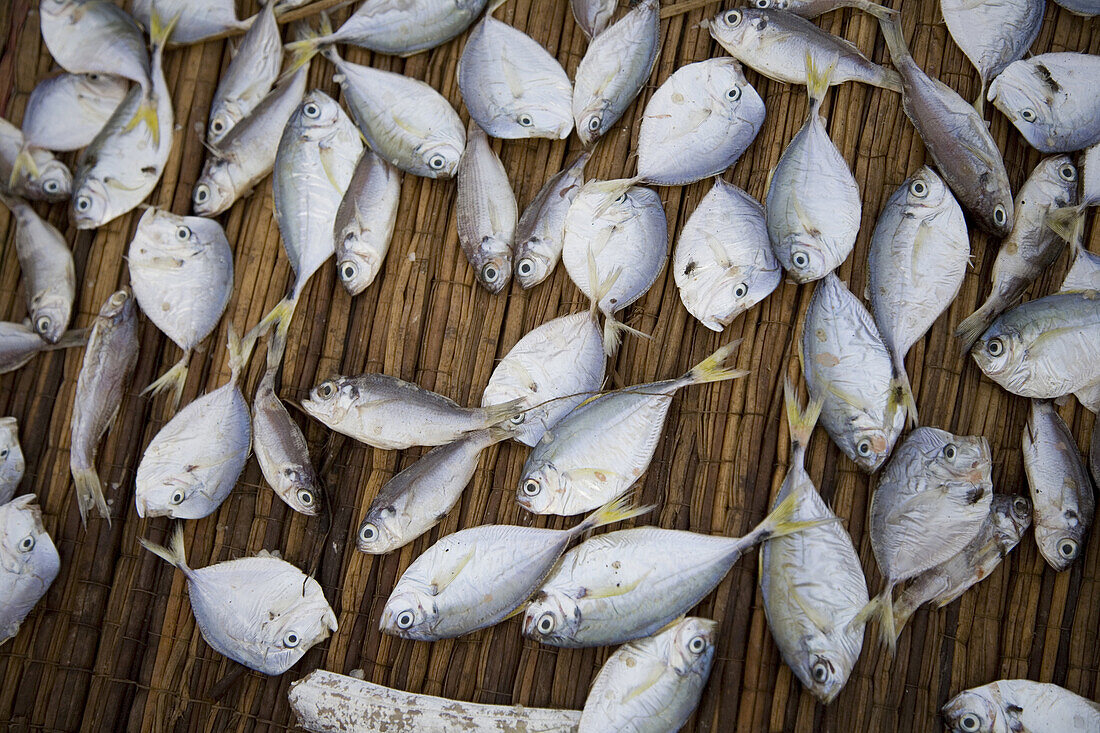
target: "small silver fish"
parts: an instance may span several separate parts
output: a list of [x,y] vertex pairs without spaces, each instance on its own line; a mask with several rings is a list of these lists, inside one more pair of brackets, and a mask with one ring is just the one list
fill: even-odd
[[1056,685],[1020,679],[1016,680],[1001,680],[967,690],[953,697],[941,710],[951,733],[1005,733],[1017,731],[1029,733],[1068,733],[1072,731],[1090,731],[1100,729],[1100,704],[1084,698]]
[[[142,30],[130,15],[109,0],[41,0],[39,7],[42,37],[53,59],[66,71],[76,74],[104,74],[122,77],[135,82],[145,88],[151,87],[151,65]],[[171,15],[161,17],[167,21]]]
[[[231,129],[250,113],[270,91],[278,77],[283,55],[281,38],[274,11],[274,2],[268,2],[258,15],[244,36],[236,52],[221,78],[211,103],[206,135],[207,143],[217,146]],[[158,0],[158,9],[163,4],[163,0]]]
[[[308,42],[315,47],[343,43],[386,54],[408,56],[439,46],[460,34],[470,26],[487,5],[488,0],[367,0],[335,31]],[[290,49],[295,50],[306,44],[291,44]]]
[[0,417],[0,506],[11,500],[18,488],[24,474],[25,462],[18,436],[18,425],[15,417]]
[[129,86],[128,81],[121,77],[98,73],[84,74],[61,73],[37,84],[28,99],[21,126],[27,146],[56,151],[73,151],[87,146],[101,130],[127,94]]
[[582,712],[578,733],[602,733],[606,731],[632,731],[636,733],[661,733],[680,730],[697,706],[710,673],[717,646],[718,623],[714,621],[695,617],[686,617],[654,635],[626,644],[615,651],[603,665],[593,682]]
[[614,15],[618,0],[570,0],[571,9],[576,22],[588,39],[592,39],[601,33],[609,26]]
[[590,146],[616,123],[634,100],[650,76],[659,55],[660,43],[659,0],[641,0],[636,7],[605,30],[593,38],[575,73],[572,109],[577,134],[586,147]]
[[732,166],[755,138],[765,118],[764,101],[743,75],[740,64],[732,58],[715,58],[686,65],[678,69],[654,92],[643,113],[638,140],[638,176],[645,182],[660,185],[682,185],[718,174]]
[[0,645],[16,636],[23,621],[46,592],[59,572],[60,560],[58,553],[42,522],[42,515],[34,494],[26,494],[0,506]]
[[69,198],[72,188],[72,174],[66,166],[45,149],[28,146],[21,130],[6,120],[0,118],[0,188],[28,199],[54,202],[63,201]]
[[805,18],[811,19],[840,8],[849,7],[862,10],[876,17],[893,12],[892,10],[883,6],[873,3],[868,0],[753,0],[752,6],[758,9],[764,10],[773,8],[790,12]]
[[102,437],[115,421],[122,401],[129,389],[140,348],[137,313],[134,300],[128,290],[124,289],[112,294],[103,305],[93,324],[77,383],[70,425],[71,440],[70,463],[82,523],[86,525],[87,516],[92,509],[110,523],[110,514],[95,465],[96,454]]
[[459,242],[480,284],[494,294],[501,292],[511,279],[514,241],[518,215],[516,200],[504,166],[489,145],[486,133],[472,120],[467,135],[467,147],[457,169],[456,219]]
[[40,352],[82,346],[87,342],[88,329],[67,330],[56,343],[51,344],[43,339],[28,323],[0,322],[0,375],[21,368]]
[[343,198],[336,212],[333,227],[337,274],[346,291],[353,296],[359,294],[371,284],[380,272],[393,235],[400,200],[401,178],[396,169],[368,148],[364,148]]
[[168,549],[139,537],[142,546],[181,570],[187,579],[188,594],[197,625],[205,641],[217,652],[262,674],[279,675],[287,671],[311,648],[337,630],[337,620],[319,583],[289,563],[263,551],[256,556],[222,562],[197,569],[190,568],[186,562],[182,523],[176,523]]
[[[187,45],[197,43],[214,36],[243,31],[250,28],[253,23],[253,18],[239,20],[236,16],[236,0],[134,0],[132,7],[133,18],[146,28],[151,27],[151,15],[153,8],[164,18],[178,17],[178,21],[170,39],[172,45]],[[273,6],[274,2],[267,3]]]
[[544,281],[553,271],[561,256],[564,236],[565,220],[569,209],[584,183],[584,168],[590,157],[590,151],[583,151],[572,162],[546,182],[520,216],[515,235],[515,277],[523,288],[527,289]]

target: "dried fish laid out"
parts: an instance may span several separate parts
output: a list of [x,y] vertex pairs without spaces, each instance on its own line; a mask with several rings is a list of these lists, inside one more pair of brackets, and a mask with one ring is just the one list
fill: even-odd
[[635,8],[592,39],[575,73],[572,109],[577,134],[586,147],[590,147],[615,124],[637,96],[649,78],[658,58],[660,45],[659,0],[641,0]]
[[685,65],[675,71],[654,93],[643,112],[638,141],[638,177],[645,182],[662,186],[682,185],[719,174],[734,164],[755,138],[765,118],[764,102],[745,77],[738,61],[728,58],[715,58]]
[[1012,123],[1031,146],[1042,152],[1070,152],[1088,147],[1100,142],[1100,95],[1096,92],[1095,82],[1100,76],[1100,55],[1080,53],[1057,52],[1040,54],[1011,64],[989,85],[988,98]]
[[894,631],[899,635],[913,613],[923,604],[930,603],[936,608],[942,608],[955,600],[971,587],[990,575],[1020,540],[1032,522],[1032,504],[1026,497],[994,493],[989,513],[975,537],[955,556],[913,578],[899,595],[893,605]]
[[830,138],[820,111],[834,67],[820,68],[808,53],[805,58],[810,111],[807,120],[785,149],[775,169],[770,173],[765,203],[767,227],[774,254],[794,281],[804,283],[821,279],[838,267],[852,251],[858,232],[862,209],[858,186],[845,160]]
[[901,81],[897,72],[872,62],[851,42],[833,35],[794,13],[771,9],[737,8],[720,13],[706,23],[710,34],[732,57],[769,79],[792,84],[806,84],[808,80],[805,58],[810,55],[818,66],[833,62],[834,68],[828,79],[828,84],[839,84],[849,81],[856,81],[895,91],[901,91]]
[[863,644],[864,622],[855,619],[869,601],[866,581],[859,558],[851,538],[818,493],[805,469],[805,453],[822,405],[820,401],[812,402],[805,411],[800,410],[792,384],[785,384],[785,403],[791,438],[790,468],[775,499],[776,508],[791,495],[797,499],[792,518],[802,523],[818,520],[823,522],[794,534],[767,540],[760,548],[759,579],[768,626],[784,660],[804,686],[823,704],[829,704],[844,687],[859,656]]
[[482,19],[469,34],[458,63],[457,78],[462,97],[471,116],[480,128],[493,137],[508,139],[535,138],[566,139],[573,129],[572,102],[572,85],[560,63],[539,43],[523,32],[493,18],[492,13],[506,0],[493,0]]
[[[147,28],[151,27],[151,14],[154,8],[163,19],[178,17],[178,21],[170,39],[172,45],[185,45],[197,43],[213,36],[243,31],[250,28],[253,23],[253,18],[239,20],[236,15],[236,0],[134,0],[132,7],[133,18]],[[274,6],[274,0],[267,3]]]
[[959,693],[944,705],[942,712],[948,727],[952,733],[976,733],[1008,731],[1026,731],[1030,733],[1066,733],[1070,731],[1088,731],[1100,728],[1100,705],[1054,684],[1015,679],[997,681]]
[[951,88],[926,74],[916,63],[910,53],[897,18],[880,18],[879,22],[894,66],[900,72],[903,84],[903,109],[917,131],[939,171],[962,205],[976,217],[981,227],[993,235],[1005,237],[1010,233],[1013,216],[1013,204],[1010,186],[1001,153],[982,118],[975,109]]
[[763,206],[743,190],[717,176],[713,186],[689,217],[681,231],[672,256],[673,275],[685,308],[706,327],[721,332],[738,316],[766,297],[777,288],[782,278],[782,270],[772,251]]
[[879,216],[871,241],[869,256],[869,292],[873,315],[880,334],[892,357],[895,371],[900,379],[913,422],[917,421],[916,406],[904,361],[909,349],[922,337],[956,297],[962,285],[970,258],[970,247],[967,227],[961,208],[949,189],[930,167],[924,166],[902,184],[891,196]]
[[889,456],[906,420],[907,411],[901,381],[893,366],[894,360],[880,335],[872,317],[857,297],[850,292],[833,272],[817,283],[805,316],[799,350],[803,373],[812,399],[823,401],[820,421],[836,445],[865,472],[872,473],[878,470]]
[[770,9],[784,10],[802,17],[812,19],[834,10],[847,7],[859,9],[877,17],[885,13],[890,13],[890,9],[866,0],[755,0],[751,3],[755,8],[763,10]]
[[75,271],[72,253],[62,234],[51,224],[40,217],[28,203],[19,198],[0,192],[0,199],[11,211],[16,221],[15,245],[23,281],[28,314],[36,332],[49,343],[57,343],[69,325],[76,292]]
[[1057,571],[1066,570],[1084,551],[1095,508],[1095,490],[1092,479],[1070,430],[1051,401],[1033,400],[1023,435],[1023,460],[1034,509],[1035,539],[1041,555]]
[[47,591],[59,572],[60,560],[58,553],[42,522],[42,515],[34,494],[25,494],[0,506],[0,645],[16,635],[23,621]]
[[191,607],[203,639],[217,652],[256,671],[269,675],[279,675],[287,671],[311,648],[337,630],[337,621],[319,583],[291,564],[265,551],[254,556],[222,562],[196,569],[189,567],[186,561],[182,523],[176,523],[167,548],[139,537],[142,546],[182,571],[186,577]]
[[456,219],[459,243],[473,270],[477,281],[491,293],[500,293],[511,279],[513,252],[518,214],[518,207],[504,166],[490,146],[486,133],[472,120],[467,135],[467,146],[457,169]]
[[0,505],[4,504],[11,500],[18,488],[24,474],[25,462],[18,436],[18,423],[16,417],[0,417]]
[[396,221],[401,188],[400,175],[396,169],[387,163],[368,148],[364,148],[343,198],[336,212],[333,229],[337,274],[346,291],[353,296],[362,292],[374,281],[380,271],[391,241]]
[[999,315],[1021,298],[1028,287],[1054,263],[1064,249],[1064,242],[1048,224],[1048,218],[1055,209],[1076,203],[1078,175],[1077,170],[1067,155],[1059,155],[1042,160],[1021,188],[1014,201],[1014,218],[1012,230],[999,249],[993,270],[993,287],[989,296],[976,312],[960,323],[956,331],[965,353]]
[[466,144],[465,131],[461,119],[445,98],[425,82],[399,74],[344,61],[331,47],[322,52],[336,67],[338,72],[334,78],[340,84],[351,114],[371,149],[394,166],[413,175],[431,178],[450,178],[455,175]]
[[718,623],[712,620],[695,617],[685,617],[652,636],[629,643],[616,650],[603,665],[593,682],[579,724],[578,733],[598,733],[630,730],[639,733],[660,733],[680,730],[697,706],[711,671],[718,642]]
[[251,423],[248,407],[238,385],[250,354],[241,352],[241,346],[231,325],[228,348],[231,376],[226,384],[188,404],[160,429],[145,450],[137,469],[135,480],[135,501],[139,518],[165,516],[178,519],[198,519],[212,514],[230,493],[245,465],[251,448]]
[[66,331],[57,342],[52,344],[44,340],[28,323],[0,322],[0,375],[18,369],[26,364],[36,355],[41,352],[83,346],[87,341],[88,333],[87,329],[75,329]]
[[524,465],[516,496],[520,505],[536,514],[576,515],[598,507],[628,491],[646,471],[653,456],[675,393],[684,387],[739,378],[749,372],[726,365],[739,344],[739,340],[724,345],[681,377],[614,390],[591,398],[550,426],[529,455]]
[[28,99],[21,126],[27,147],[56,151],[73,151],[87,146],[102,129],[127,94],[129,87],[128,81],[121,77],[101,73],[75,74],[64,72],[38,82]]
[[68,199],[72,189],[72,174],[66,166],[45,149],[27,146],[23,133],[19,128],[0,117],[0,187],[31,200],[55,202]]
[[992,501],[991,460],[989,443],[981,436],[960,436],[932,427],[919,427],[907,435],[880,476],[871,501],[870,524],[872,550],[885,581],[885,588],[861,613],[859,618],[878,618],[882,642],[894,653],[897,634],[894,626],[893,589],[901,582],[920,575],[958,555],[978,534],[989,514]]
[[652,507],[633,508],[626,500],[616,500],[602,507],[573,528],[564,530],[506,525],[486,525],[470,528],[445,536],[412,562],[394,586],[382,612],[380,628],[384,633],[410,639],[430,641],[456,637],[496,624],[512,615],[539,587],[572,541],[589,530],[648,512]]
[[[211,145],[217,146],[232,128],[251,113],[271,90],[279,74],[283,55],[281,36],[276,20],[273,0],[260,11],[244,36],[231,61],[220,79],[211,103],[205,140]],[[163,0],[157,0],[162,13]],[[232,15],[232,1],[228,5]]]
[[95,465],[96,455],[100,441],[116,419],[123,399],[130,386],[140,349],[137,312],[134,299],[128,290],[123,289],[112,294],[103,305],[93,324],[78,379],[73,405],[70,427],[71,436],[70,467],[82,522],[86,525],[88,514],[93,510],[110,523],[110,513]]
[[564,168],[548,180],[524,210],[518,221],[515,238],[515,277],[523,288],[527,289],[540,283],[550,276],[560,259],[563,245],[565,222],[568,211],[584,183],[584,170],[591,154],[589,150],[578,155]]
[[[107,74],[131,80],[147,90],[153,86],[150,61],[142,29],[129,14],[108,0],[42,0],[40,4],[40,26],[42,38],[52,58],[66,71],[75,74]],[[169,21],[172,16],[160,14],[161,21]],[[152,26],[150,17],[148,27]]]
[[601,33],[609,26],[614,15],[617,4],[616,0],[570,0],[571,9],[576,22],[588,39],[592,39]]

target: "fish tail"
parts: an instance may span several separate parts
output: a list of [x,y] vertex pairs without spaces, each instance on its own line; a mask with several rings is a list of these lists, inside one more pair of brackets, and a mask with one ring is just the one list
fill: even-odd
[[[600,311],[599,304],[609,292],[621,274],[622,268],[617,266],[605,279],[600,280],[594,254],[590,247],[587,252],[587,268],[589,282],[594,290],[590,303],[590,312],[594,321]],[[648,334],[629,327],[619,321],[609,312],[604,312],[605,319],[603,331],[603,339],[605,355],[614,356],[620,343],[622,333],[626,332],[645,338],[651,338]]]
[[624,323],[618,320],[610,313],[604,312],[605,319],[603,333],[604,348],[606,356],[614,356],[621,341],[622,332],[628,333],[646,339],[652,339],[651,335],[628,326]]
[[741,339],[737,339],[722,346],[708,357],[696,365],[681,378],[687,384],[701,384],[738,378],[749,374],[749,370],[737,369],[725,366],[726,362],[741,343]]
[[856,626],[869,623],[873,620],[878,622],[880,642],[889,650],[891,657],[895,656],[897,635],[892,597],[893,591],[893,585],[888,585],[879,595],[869,601],[851,621],[848,626]]
[[979,117],[984,118],[984,103],[988,85],[988,81],[983,74],[980,78],[980,89],[979,94],[972,104]]
[[10,179],[8,185],[11,190],[15,190],[24,172],[28,173],[30,178],[36,179],[40,176],[40,172],[31,152],[30,146],[24,143],[17,155],[13,163]]
[[183,12],[182,10],[166,22],[156,8],[156,4],[154,1],[150,10],[150,25],[149,30],[151,47],[154,55],[162,54],[170,39],[171,35]]
[[807,77],[807,89],[811,105],[815,111],[820,107],[829,88],[830,78],[838,59],[834,57],[824,69],[820,67],[808,50],[805,55],[805,61]]
[[[286,334],[277,329],[274,334],[270,337],[267,345],[266,358],[266,367],[268,372],[276,372],[281,364],[284,356],[286,345]],[[251,352],[254,342],[244,345],[248,352]]]
[[820,525],[840,521],[837,516],[808,520],[794,520],[794,514],[802,498],[803,490],[797,490],[792,492],[777,505],[768,516],[748,534],[744,536],[742,546],[750,546],[774,538],[797,533]]
[[899,17],[896,13],[887,17],[878,17],[879,24],[892,61],[896,65],[906,59],[911,59],[911,55],[906,42],[899,23]]
[[792,443],[797,447],[805,449],[809,442],[823,405],[823,399],[819,397],[811,401],[805,410],[801,410],[797,396],[796,389],[789,378],[785,382],[784,388],[786,412]]
[[955,336],[961,340],[961,351],[964,357],[968,354],[974,344],[990,326],[1000,313],[1001,307],[1000,300],[994,292],[975,312],[959,323],[955,331]]
[[1082,206],[1068,206],[1050,209],[1047,214],[1045,221],[1046,225],[1060,237],[1072,245],[1075,252],[1082,247],[1086,207]]
[[159,146],[160,141],[159,120],[155,99],[148,95],[146,95],[127,124],[124,129],[128,131],[135,129],[138,125],[144,123],[150,131],[155,146]]
[[183,522],[177,522],[173,528],[168,547],[154,543],[144,538],[139,538],[139,543],[145,548],[186,573],[190,573],[190,569],[187,565],[186,561],[183,531]]
[[71,329],[63,333],[57,342],[43,346],[43,350],[55,350],[82,346],[86,345],[91,332],[91,328],[83,328],[79,329]]
[[903,359],[900,355],[891,353],[895,368],[895,375],[891,383],[894,388],[894,393],[901,398],[896,400],[905,411],[909,427],[915,427],[918,423],[918,417],[916,401]]
[[876,18],[883,19],[896,18],[899,14],[897,10],[883,6],[867,0],[853,0],[852,6],[866,12]]
[[917,609],[904,591],[899,597],[897,603],[892,605],[892,622],[895,641],[913,614]]
[[172,408],[173,412],[178,408],[188,373],[188,368],[191,352],[187,350],[178,362],[160,377],[144,389],[141,394],[151,393],[154,397],[164,391],[173,390]]
[[881,70],[874,81],[875,86],[884,89],[900,93],[903,91],[902,79],[899,73],[891,68],[880,67]]
[[629,495],[622,495],[608,502],[588,515],[581,523],[574,527],[571,531],[575,535],[594,528],[618,522],[647,513],[654,509],[657,505],[636,506]]
[[[250,359],[256,341],[243,341],[237,333],[235,325],[230,321],[227,327],[227,343],[228,359],[231,372],[231,381],[236,383],[239,379]],[[278,329],[272,339],[285,345],[285,333]]]
[[507,0],[490,0],[490,1],[485,11],[485,15],[486,17],[490,16],[501,6],[507,2]]
[[296,308],[298,296],[294,293],[290,293],[274,306],[270,312],[263,317],[259,323],[247,332],[241,341],[245,353],[250,354],[255,343],[260,337],[266,335],[273,326],[277,328],[277,332],[274,338],[280,339],[285,343],[290,324]]
[[94,468],[74,468],[72,470],[72,475],[75,487],[78,506],[82,522],[82,526],[86,527],[86,519],[93,507],[99,516],[107,519],[110,525],[110,516],[100,480]]
[[486,420],[487,426],[495,426],[510,420],[514,417],[521,415],[527,412],[529,408],[525,404],[525,398],[518,398],[508,402],[482,407]]

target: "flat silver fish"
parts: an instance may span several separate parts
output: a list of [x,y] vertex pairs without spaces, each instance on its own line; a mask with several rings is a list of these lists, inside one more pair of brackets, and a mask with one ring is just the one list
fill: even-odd
[[1100,729],[1100,704],[1084,698],[1056,685],[1025,680],[1002,680],[961,692],[944,705],[942,712],[948,727],[952,733],[1025,731],[1029,733],[1067,733],[1071,731],[1088,731]]
[[59,572],[60,560],[58,553],[42,522],[42,513],[34,494],[26,494],[0,506],[0,645],[17,635],[22,623],[49,588]]
[[[231,129],[250,113],[270,91],[279,75],[283,54],[282,42],[274,11],[274,2],[269,2],[258,15],[244,36],[234,56],[220,79],[211,103],[206,135],[207,143],[217,146]],[[164,0],[158,0],[158,8]]]
[[[133,0],[132,11],[135,20],[148,29],[151,24],[151,14],[154,7],[159,15],[166,19],[178,16],[178,21],[169,41],[174,45],[187,45],[197,43],[211,37],[246,30],[253,24],[253,18],[239,20],[236,15],[236,0]],[[275,5],[273,0],[268,5]]]
[[62,73],[39,82],[28,99],[21,126],[27,146],[56,151],[68,151],[77,150],[90,144],[125,97],[129,87],[128,81],[121,77],[98,73],[84,74]]
[[28,323],[0,322],[0,375],[21,368],[40,352],[82,346],[87,342],[88,329],[67,330],[56,343],[51,344],[43,339]]
[[371,284],[380,272],[393,235],[400,200],[401,176],[396,169],[368,148],[364,148],[345,193],[336,212],[333,227],[337,274],[346,291],[353,296],[359,294]]
[[379,53],[408,56],[436,47],[459,35],[470,26],[486,6],[489,0],[367,0],[333,33],[328,33],[311,42],[315,46],[343,43],[365,48]]
[[[66,71],[76,74],[106,74],[126,78],[146,88],[151,86],[151,65],[142,30],[130,15],[109,0],[41,0],[39,7],[42,38],[53,59]],[[172,16],[162,15],[163,21],[168,21]]]
[[609,26],[614,15],[618,0],[569,0],[575,21],[587,37],[591,39],[598,35]]
[[72,175],[68,168],[48,151],[42,148],[28,146],[21,130],[6,120],[0,118],[0,188],[28,199],[56,202],[68,199],[72,189]]
[[811,19],[840,8],[849,7],[862,10],[876,17],[892,12],[889,8],[874,3],[869,0],[752,0],[753,7],[764,10],[773,8],[790,12],[805,18]]
[[25,462],[18,435],[18,425],[16,417],[0,417],[0,506],[11,500],[18,488],[24,474]]
[[565,220],[569,209],[584,183],[584,168],[591,155],[590,151],[584,151],[575,157],[571,163],[548,180],[524,210],[518,221],[515,238],[515,277],[524,289],[537,285],[550,276],[560,259],[564,240]]
[[467,147],[457,169],[456,219],[459,243],[473,270],[477,281],[491,293],[500,293],[511,279],[513,252],[518,214],[518,207],[504,166],[489,145],[486,133],[472,120],[467,135]]

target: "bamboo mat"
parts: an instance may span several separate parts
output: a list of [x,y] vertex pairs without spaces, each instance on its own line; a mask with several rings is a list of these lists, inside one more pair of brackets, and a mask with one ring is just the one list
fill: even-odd
[[[368,680],[412,691],[480,702],[581,708],[593,676],[612,649],[556,650],[521,639],[517,619],[456,640],[425,645],[382,636],[376,628],[384,601],[402,570],[436,539],[459,528],[493,522],[562,527],[572,522],[531,517],[512,500],[527,449],[511,442],[488,449],[459,506],[431,533],[390,556],[369,557],[354,550],[354,531],[378,487],[422,452],[381,452],[339,437],[299,415],[327,487],[330,514],[312,519],[294,513],[265,486],[253,461],[218,513],[185,526],[189,562],[196,567],[269,549],[317,575],[338,615],[340,631],[279,679],[246,671],[209,649],[196,630],[181,574],[138,546],[137,537],[165,540],[168,520],[137,518],[132,499],[134,471],[144,448],[169,416],[164,398],[150,400],[137,393],[179,357],[178,349],[144,320],[136,380],[98,457],[115,521],[80,524],[68,471],[70,409],[83,350],[47,354],[0,380],[1,412],[18,417],[27,468],[22,490],[37,492],[62,561],[60,576],[16,638],[0,649],[0,719],[11,730],[279,731],[294,729],[286,695],[291,682],[317,666],[343,674],[362,668]],[[694,612],[720,621],[718,660],[689,731],[924,731],[942,728],[937,709],[958,690],[1007,676],[1052,681],[1095,700],[1100,694],[1100,540],[1068,571],[1057,575],[1043,563],[1030,533],[992,576],[942,611],[916,613],[891,662],[869,636],[848,686],[828,709],[815,703],[783,664],[767,630],[751,553]],[[561,266],[539,287],[492,296],[478,285],[456,241],[454,184],[405,176],[393,244],[379,280],[355,300],[346,295],[327,264],[307,287],[291,330],[280,395],[293,403],[332,373],[379,371],[413,381],[470,406],[477,403],[495,363],[525,332],[551,318],[587,308]],[[663,438],[640,488],[641,500],[660,504],[647,521],[671,528],[740,536],[763,517],[786,471],[789,450],[782,410],[782,378],[797,371],[792,343],[812,290],[787,283],[720,335],[709,332],[687,315],[668,270],[627,314],[630,325],[653,335],[651,341],[629,337],[611,365],[612,387],[679,375],[728,339],[744,338],[736,363],[752,373],[742,380],[684,390],[673,402]],[[950,331],[985,296],[998,244],[975,230],[971,235],[974,260],[960,295],[907,360],[922,419],[929,425],[990,439],[997,491],[1027,493],[1019,446],[1028,403],[997,388],[960,354]],[[866,286],[868,241],[878,213],[892,191],[926,160],[922,146],[893,93],[848,83],[833,90],[823,108],[832,135],[860,184],[864,221],[854,253],[838,270],[856,293]],[[227,381],[226,325],[249,328],[282,296],[291,276],[273,220],[270,179],[222,218],[235,252],[236,283],[225,321],[192,361],[184,402]],[[229,46],[220,41],[171,51],[165,59],[178,125],[173,153],[150,203],[184,213],[204,155],[200,132]],[[631,175],[641,109],[658,84],[684,63],[723,54],[698,22],[727,6],[717,2],[662,20],[663,52],[642,97],[596,147],[588,177],[613,178]],[[76,232],[59,204],[48,215],[73,243],[79,286],[75,326],[87,326],[108,294],[128,280],[123,258],[140,209],[95,232]],[[0,2],[0,113],[18,122],[33,85],[53,67],[38,30],[37,1]],[[809,452],[809,472],[825,498],[846,521],[874,593],[881,585],[868,538],[869,481],[817,430]],[[767,173],[808,112],[804,88],[770,82],[746,72],[768,105],[764,129],[728,177],[762,199]],[[976,96],[979,77],[950,39],[933,0],[905,2],[903,26],[917,63],[968,98]],[[511,0],[495,14],[545,45],[572,75],[587,45],[564,0]],[[523,207],[580,143],[569,141],[494,141]],[[346,58],[426,80],[466,116],[454,78],[464,37],[406,60],[346,48]],[[1100,51],[1100,27],[1050,4],[1033,51]],[[1,212],[0,317],[19,321],[25,314],[10,216]],[[845,9],[817,21],[882,63],[885,48],[872,17]],[[992,113],[992,127],[1016,191],[1039,159],[1002,115]],[[662,190],[671,238],[710,187],[705,182]],[[1073,402],[1061,410],[1084,447],[1094,418]],[[337,96],[329,63],[316,60],[309,84]],[[1029,294],[1053,291],[1067,265],[1064,255]],[[258,381],[263,358],[250,365],[248,394]]]

